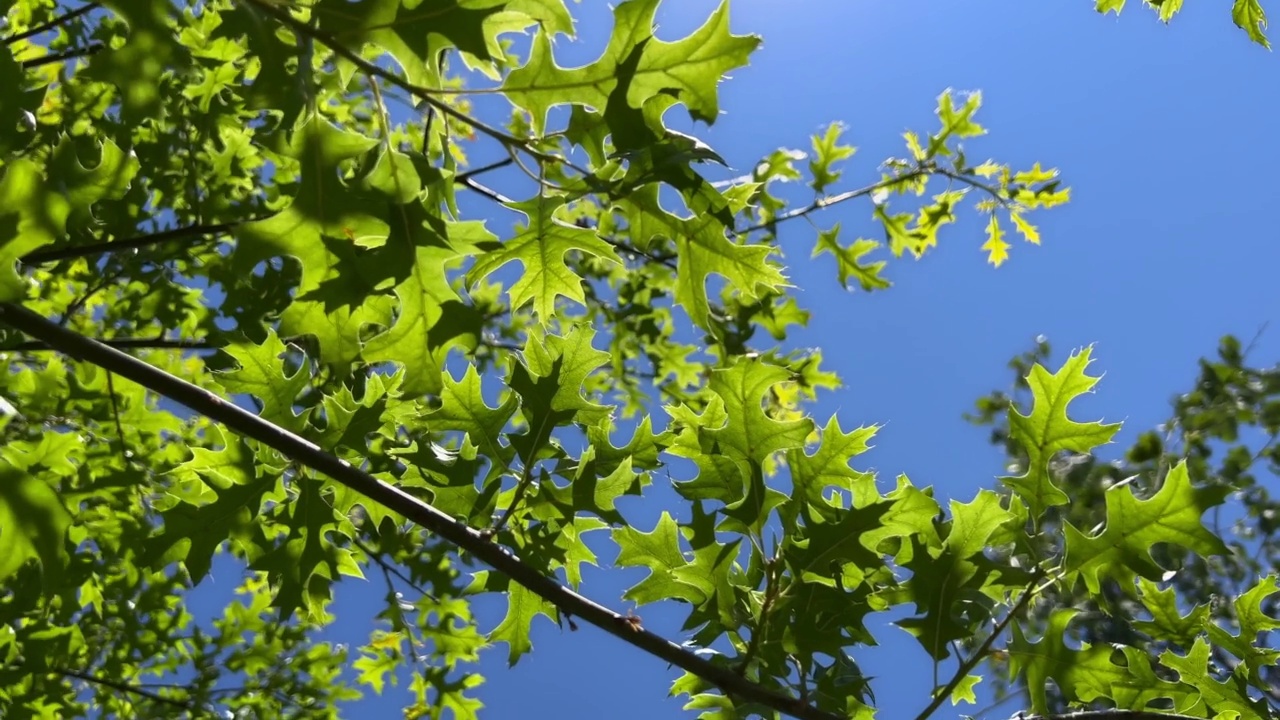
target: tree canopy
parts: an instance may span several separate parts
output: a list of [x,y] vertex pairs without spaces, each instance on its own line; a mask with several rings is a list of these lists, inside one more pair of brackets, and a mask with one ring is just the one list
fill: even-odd
[[[725,75],[746,65],[761,39],[732,32],[727,0],[687,37],[659,40],[652,22],[660,0],[620,1],[603,52],[579,68],[557,61],[556,38],[575,34],[575,16],[562,0],[111,0],[68,7],[54,0],[0,0],[0,346],[8,372],[0,374],[0,714],[7,718],[142,717],[327,718],[409,669],[405,717],[472,718],[482,709],[481,653],[525,656],[538,615],[571,630],[590,624],[683,671],[669,689],[702,717],[872,718],[875,685],[857,664],[871,614],[895,609],[939,677],[918,718],[973,699],[984,667],[1000,689],[1023,688],[1032,714],[1088,709],[1121,717],[1267,718],[1280,708],[1275,689],[1276,505],[1251,473],[1254,463],[1280,464],[1280,447],[1238,441],[1241,424],[1280,434],[1280,373],[1247,365],[1241,343],[1229,338],[1161,433],[1146,433],[1118,464],[1090,459],[1119,427],[1075,415],[1069,405],[1097,383],[1090,347],[1046,368],[1047,345],[1015,362],[1019,393],[982,399],[974,416],[1010,455],[1009,475],[966,502],[942,502],[903,475],[887,493],[857,461],[878,430],[807,413],[815,393],[841,386],[818,350],[787,342],[810,319],[788,280],[787,263],[831,255],[841,284],[863,293],[888,289],[890,264],[949,242],[974,242],[995,267],[1042,242],[1036,218],[1071,198],[1058,170],[983,157],[979,93],[942,92],[933,126],[904,134],[901,153],[860,181],[843,177],[853,149],[838,122],[808,140],[809,150],[778,149],[735,176],[719,152],[675,122],[716,123]],[[337,589],[362,578],[386,587],[379,630],[355,649],[320,640]],[[234,598],[215,616],[194,615],[184,602],[218,561],[245,568]],[[617,604],[593,601],[582,567],[601,564],[648,571]],[[682,602],[688,612],[680,642],[646,629],[642,610],[656,601]],[[848,237],[822,210],[862,202],[877,225],[877,237]],[[674,502],[653,525],[628,522],[624,500],[665,490]],[[1230,19],[1264,47],[1266,18],[1256,0],[1235,0]],[[783,253],[778,226],[804,217],[819,225],[809,248]],[[480,627],[471,604],[490,594],[506,602],[497,627]],[[1244,494],[1244,517],[1232,530],[1211,519],[1232,493]],[[1181,1],[1146,2],[1169,22]],[[1098,0],[1096,10],[1120,12],[1124,0]]]

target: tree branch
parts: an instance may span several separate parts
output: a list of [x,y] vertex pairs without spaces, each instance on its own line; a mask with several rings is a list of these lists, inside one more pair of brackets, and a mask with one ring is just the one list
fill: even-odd
[[20,67],[24,70],[35,68],[65,60],[88,56],[105,49],[105,45],[99,42],[94,42],[83,48],[73,48],[60,53],[56,53],[19,62]]
[[[172,339],[158,338],[108,338],[106,339],[94,339],[94,341],[110,347],[123,350],[128,349],[160,349],[203,350],[208,351],[217,350],[220,346],[214,345],[206,340]],[[56,349],[41,341],[28,341],[9,346],[0,348],[0,352],[20,352],[48,351]]]
[[81,246],[73,246],[33,251],[19,259],[23,264],[38,264],[148,247],[170,241],[180,239],[224,234],[233,230],[243,222],[260,220],[265,218],[253,218],[243,221],[181,227],[143,235],[128,239]]
[[628,617],[584,597],[525,563],[508,549],[489,540],[480,532],[407,493],[376,478],[297,435],[275,425],[207,391],[112,348],[68,330],[19,305],[1,303],[0,321],[41,341],[71,357],[109,370],[225,425],[228,429],[267,445],[292,460],[317,471],[408,518],[500,572],[569,615],[580,618],[631,645],[699,677],[730,695],[762,705],[803,720],[838,720],[842,717],[739,677],[731,668],[719,666],[668,640],[629,621]]
[[81,7],[67,12],[50,20],[13,35],[0,39],[0,45],[10,45],[16,42],[30,38],[58,27],[100,7],[100,2],[91,2]]
[[1050,715],[1028,715],[1023,712],[1010,716],[1010,720],[1198,720],[1191,715],[1180,715],[1175,712],[1165,712],[1154,710],[1083,710],[1074,712],[1062,712]]
[[751,226],[735,232],[739,235],[743,235],[759,230],[771,228],[776,224],[808,215],[825,208],[854,199],[870,195],[879,190],[929,174],[925,168],[916,168],[900,176],[885,180],[881,180],[861,188],[818,198],[806,206],[776,215],[771,221]]
[[53,667],[48,671],[63,677],[74,678],[122,692],[133,694],[155,702],[169,705],[191,713],[197,710],[191,703],[174,698],[167,697],[138,686],[69,669]]

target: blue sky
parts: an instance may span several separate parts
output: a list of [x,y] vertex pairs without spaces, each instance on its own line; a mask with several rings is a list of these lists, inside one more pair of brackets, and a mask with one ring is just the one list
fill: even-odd
[[[946,498],[967,501],[1001,472],[1001,455],[960,417],[980,394],[1009,383],[1006,361],[1044,333],[1061,361],[1071,349],[1096,342],[1094,371],[1106,374],[1096,394],[1073,405],[1077,417],[1126,421],[1120,445],[1167,417],[1169,396],[1189,388],[1200,356],[1213,353],[1219,336],[1232,332],[1247,341],[1270,320],[1251,360],[1269,364],[1280,360],[1280,300],[1274,278],[1280,268],[1280,235],[1267,211],[1280,205],[1280,149],[1269,122],[1280,112],[1279,61],[1234,28],[1222,4],[1194,3],[1168,27],[1136,3],[1121,17],[1096,15],[1087,3],[962,3],[915,0],[735,0],[732,15],[734,32],[762,34],[763,48],[721,88],[722,119],[696,131],[742,172],[777,146],[808,148],[808,137],[836,119],[847,124],[846,140],[860,148],[846,168],[843,190],[876,179],[879,161],[902,153],[902,130],[932,130],[935,98],[946,87],[984,92],[981,121],[990,135],[965,143],[972,157],[989,156],[1024,168],[1035,161],[1061,168],[1074,193],[1070,206],[1039,215],[1043,246],[1017,243],[1007,264],[995,271],[984,261],[982,220],[970,211],[944,232],[940,248],[922,261],[891,262],[892,290],[870,295],[841,290],[830,256],[810,261],[813,227],[798,221],[786,225],[779,238],[802,305],[813,311],[812,325],[793,342],[823,347],[827,365],[843,375],[847,387],[825,395],[812,412],[820,423],[837,411],[845,427],[877,423],[885,425],[861,466],[878,469],[883,490],[902,472]],[[687,717],[665,693],[678,672],[589,626],[571,635],[540,619],[534,626],[535,651],[507,670],[505,647],[490,650],[482,667],[485,718],[641,719]],[[883,718],[912,717],[927,704],[932,664],[915,641],[880,617],[868,622],[882,644],[854,654],[873,683]],[[365,640],[384,587],[373,577],[340,588],[334,637],[355,644]],[[574,65],[593,59],[606,42],[611,16],[604,2],[570,5],[581,18],[579,43],[557,43],[563,64]],[[659,37],[675,39],[695,28],[716,6],[705,0],[670,0],[659,10]],[[621,610],[621,591],[644,574],[608,568],[586,573],[585,594]],[[815,216],[823,228],[840,221],[846,233],[876,236],[868,204],[852,203]],[[404,690],[389,687],[384,694],[347,708],[352,716],[398,716]],[[646,626],[679,641],[684,608],[641,608]],[[639,527],[650,528],[664,496],[659,493],[643,507],[623,508]],[[501,619],[502,603],[485,601],[478,607],[486,630]],[[987,717],[1008,718],[1018,707],[1006,704]],[[963,708],[944,708],[934,718],[958,717]]]

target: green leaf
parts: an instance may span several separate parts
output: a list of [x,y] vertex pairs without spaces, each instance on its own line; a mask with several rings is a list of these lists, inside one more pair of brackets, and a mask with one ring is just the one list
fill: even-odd
[[388,236],[392,226],[375,212],[390,209],[394,202],[385,193],[363,189],[343,181],[336,169],[337,164],[360,158],[377,144],[376,140],[342,129],[323,119],[312,116],[295,129],[283,154],[298,161],[302,171],[296,194],[286,208],[269,218],[239,225],[233,260],[236,271],[248,277],[257,264],[278,256],[293,256],[301,264],[302,280],[291,303],[280,319],[278,332],[285,336],[312,335],[319,341],[321,362],[335,366],[346,365],[361,354],[360,332],[367,324],[391,325],[392,297],[377,293],[366,276],[359,272],[361,251],[353,238]]
[[284,356],[290,351],[275,333],[269,330],[266,339],[259,345],[243,341],[231,343],[222,349],[239,367],[219,375],[219,383],[232,394],[250,394],[262,403],[259,416],[286,429],[300,431],[305,420],[294,411],[294,405],[299,395],[310,383],[310,373],[305,365],[299,366],[291,373],[286,370]]
[[1181,682],[1198,690],[1199,699],[1209,711],[1208,716],[1213,717],[1223,713],[1238,713],[1240,718],[1264,718],[1271,714],[1271,710],[1265,699],[1252,697],[1244,674],[1238,671],[1229,675],[1225,681],[1220,681],[1210,674],[1211,656],[1211,646],[1202,638],[1198,638],[1185,656],[1180,656],[1171,650],[1165,650],[1160,656],[1160,661],[1164,666],[1177,672]]
[[497,407],[489,408],[482,396],[481,378],[474,366],[468,365],[460,381],[455,381],[448,373],[444,372],[440,407],[428,416],[429,425],[437,431],[456,430],[464,432],[472,443],[498,466],[505,466],[512,454],[511,449],[501,444],[502,432],[519,406],[518,396],[508,392]]
[[826,491],[830,488],[849,493],[854,507],[861,507],[879,499],[873,473],[851,469],[849,465],[853,458],[869,450],[868,443],[878,431],[877,427],[860,427],[848,433],[842,431],[837,418],[833,415],[821,433],[820,443],[812,454],[806,454],[800,447],[787,451],[787,464],[790,469],[796,498],[802,500],[810,510],[828,519],[834,519],[837,504],[827,499]]
[[816,193],[821,193],[840,179],[842,172],[833,169],[834,164],[851,157],[855,154],[856,149],[851,146],[840,144],[839,140],[845,129],[844,124],[832,122],[823,134],[813,136],[811,140],[814,155],[809,164],[809,169],[813,179],[810,184]]
[[1090,592],[1097,593],[1104,578],[1113,578],[1127,588],[1140,576],[1152,580],[1160,579],[1166,571],[1154,562],[1150,551],[1158,544],[1167,543],[1180,546],[1206,557],[1229,552],[1225,543],[1202,524],[1201,517],[1207,510],[1222,503],[1229,492],[1227,487],[1192,488],[1184,461],[1169,471],[1160,490],[1149,499],[1140,500],[1127,485],[1106,493],[1106,524],[1102,533],[1089,537],[1069,523],[1065,525],[1066,549],[1064,568],[1071,576],[1083,578]]
[[208,575],[213,556],[228,539],[241,551],[252,556],[258,552],[254,547],[263,541],[261,528],[253,523],[259,514],[265,496],[278,487],[270,468],[261,465],[243,440],[232,437],[219,450],[193,449],[193,457],[174,471],[182,480],[166,497],[161,513],[164,522],[162,529],[147,541],[145,557],[148,563],[182,562],[195,583]]
[[502,621],[489,635],[489,642],[506,642],[509,648],[508,659],[510,665],[514,665],[521,656],[532,650],[532,643],[529,636],[533,619],[540,614],[557,621],[558,613],[555,607],[519,584],[510,582],[506,591],[507,611]]
[[1245,30],[1252,40],[1266,48],[1270,49],[1270,44],[1264,33],[1268,25],[1266,15],[1258,0],[1234,0],[1232,8],[1232,18],[1236,25]]
[[39,560],[47,583],[60,575],[68,560],[65,540],[73,519],[53,487],[42,478],[31,474],[17,447],[12,445],[0,451],[0,581],[7,581],[17,573],[28,560]]
[[841,285],[847,287],[849,278],[854,276],[863,290],[868,291],[888,288],[891,283],[882,277],[881,273],[886,265],[883,260],[864,264],[861,259],[881,246],[877,241],[860,238],[847,247],[840,246],[837,241],[841,225],[837,222],[830,230],[820,231],[812,254],[815,258],[824,253],[829,253],[836,258],[838,277]]
[[775,452],[802,447],[813,427],[813,422],[807,418],[796,420],[776,420],[765,412],[762,402],[775,385],[792,379],[790,372],[784,368],[751,358],[737,358],[731,367],[713,371],[709,386],[723,401],[728,420],[724,427],[711,429],[707,431],[725,454],[750,461],[759,466]]
[[15,302],[27,296],[24,281],[15,271],[14,263],[24,255],[61,238],[66,232],[69,218],[88,218],[93,205],[103,199],[115,199],[123,196],[138,168],[138,160],[122,152],[118,146],[108,139],[101,144],[99,162],[91,168],[82,165],[70,140],[64,135],[54,150],[50,163],[51,178],[47,179],[40,165],[21,157],[7,164],[0,180],[0,302]]
[[970,704],[977,704],[977,698],[974,689],[984,678],[980,675],[966,675],[953,689],[950,697],[951,705],[956,706],[963,702]]
[[676,572],[690,564],[680,549],[676,523],[669,513],[663,512],[654,530],[648,533],[641,532],[632,527],[623,527],[612,531],[613,540],[620,550],[614,564],[620,567],[646,567],[651,573],[643,580],[626,591],[624,597],[639,604],[645,604],[662,600],[674,599],[697,604],[707,599],[707,593],[679,576]]
[[675,298],[686,310],[693,321],[702,327],[709,327],[709,316],[712,311],[706,289],[707,278],[714,273],[724,277],[743,300],[749,302],[776,292],[785,286],[787,280],[769,257],[775,250],[767,245],[744,245],[733,242],[725,236],[725,225],[710,212],[688,218],[679,218],[663,209],[659,202],[657,185],[647,185],[633,193],[619,204],[627,215],[637,242],[646,247],[655,235],[675,242],[678,256]]
[[565,262],[567,253],[583,253],[609,261],[620,262],[612,247],[598,237],[594,231],[573,225],[557,217],[565,198],[540,195],[527,201],[508,204],[510,208],[527,216],[529,221],[524,230],[504,242],[479,243],[481,254],[468,274],[468,283],[479,282],[509,262],[518,261],[524,266],[524,274],[509,289],[513,311],[530,302],[544,327],[556,316],[556,297],[563,296],[584,305],[583,279]]
[[402,67],[409,82],[426,87],[438,87],[443,80],[441,58],[444,51],[453,47],[463,53],[469,64],[492,73],[492,61],[503,56],[500,34],[521,31],[537,23],[546,33],[573,33],[573,21],[562,0],[431,0],[407,4],[399,0],[320,0],[312,9],[321,29],[334,34],[350,47],[368,43],[393,56]]
[[349,524],[336,516],[332,504],[321,492],[328,482],[304,476],[295,478],[291,484],[297,495],[284,508],[284,519],[277,516],[288,529],[288,535],[276,540],[275,547],[249,564],[252,569],[266,571],[276,591],[272,603],[286,620],[297,610],[305,609],[307,620],[314,622],[328,620],[325,607],[331,598],[330,587],[342,574],[363,579],[363,573],[354,561],[351,549],[326,537],[332,532],[350,537]]
[[1028,458],[1027,472],[1023,476],[1000,478],[1026,502],[1031,514],[1039,517],[1047,507],[1065,504],[1068,498],[1050,477],[1048,463],[1057,453],[1065,451],[1084,453],[1110,441],[1119,428],[1119,424],[1105,424],[1098,422],[1082,423],[1070,420],[1065,409],[1073,400],[1090,391],[1097,382],[1097,378],[1086,375],[1085,370],[1090,362],[1091,348],[1084,348],[1071,356],[1057,373],[1051,374],[1041,365],[1035,365],[1026,379],[1032,392],[1033,404],[1031,415],[1023,415],[1011,407],[1008,415],[1010,438],[1026,450]]
[[493,241],[494,237],[479,222],[446,222],[427,213],[420,202],[411,202],[393,211],[390,232],[383,246],[361,259],[360,269],[370,286],[381,287],[387,276],[394,282],[396,316],[389,329],[367,340],[362,352],[363,359],[370,363],[385,361],[401,364],[405,371],[401,389],[406,396],[438,394],[442,391],[441,379],[448,354],[452,349],[473,350],[479,340],[483,319],[473,307],[464,303],[448,282],[447,271],[453,262],[476,252],[475,248]]
[[693,118],[711,124],[719,114],[717,86],[726,71],[743,66],[760,41],[757,37],[731,35],[728,28],[728,3],[722,3],[705,24],[686,37],[672,43],[653,37],[654,15],[660,0],[627,0],[614,9],[614,28],[607,47],[599,59],[581,68],[565,69],[554,63],[549,33],[541,30],[534,37],[528,62],[508,75],[501,89],[507,97],[532,115],[534,132],[543,133],[548,109],[567,102],[603,110],[620,81],[625,81],[625,98],[630,107],[639,108],[652,97],[672,96],[685,104]]

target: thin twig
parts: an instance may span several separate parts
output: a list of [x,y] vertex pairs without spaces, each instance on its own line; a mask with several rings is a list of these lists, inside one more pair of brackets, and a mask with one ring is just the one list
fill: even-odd
[[905,182],[930,174],[925,168],[918,168],[899,176],[889,179],[879,181],[861,188],[818,198],[808,205],[775,216],[772,220],[736,231],[737,235],[744,235],[759,230],[772,228],[776,224],[797,218],[803,217],[822,209],[851,200],[869,195],[896,184]]
[[974,668],[987,657],[993,644],[1015,618],[1045,586],[1035,587],[1042,575],[1038,572],[1019,599],[1003,618],[996,624],[991,633],[971,655],[960,664],[947,686],[936,692],[930,704],[916,716],[916,720],[926,720],[950,697],[952,693]]
[[519,505],[527,489],[531,485],[533,477],[533,462],[531,458],[530,461],[525,462],[520,477],[514,490],[511,502],[504,510],[501,516],[484,532],[491,537],[500,532],[506,525]]
[[439,603],[438,599],[431,593],[422,588],[410,578],[382,556],[382,551],[375,551],[357,537],[352,537],[350,541],[368,555],[384,572],[396,577],[420,595],[429,599],[434,602]]
[[581,619],[650,654],[699,677],[730,695],[805,720],[838,720],[841,715],[816,708],[800,700],[746,680],[731,669],[713,663],[647,629],[637,626],[626,616],[588,599],[521,560],[508,548],[490,541],[484,534],[398,488],[385,483],[348,462],[326,452],[313,443],[207,391],[126,354],[74,333],[19,305],[0,303],[0,322],[44,342],[75,359],[91,363],[129,379],[170,400],[183,405],[245,437],[261,442],[292,460],[313,469],[401,515],[458,547],[568,614]]
[[91,2],[81,7],[67,12],[50,20],[32,27],[19,33],[0,39],[0,45],[10,45],[16,42],[27,39],[56,28],[100,7],[100,2]]
[[120,411],[118,399],[114,386],[113,373],[106,371],[106,382],[112,411],[112,415],[115,427],[121,446],[121,457],[124,467],[128,467],[130,455],[127,442],[120,417]]
[[507,158],[470,170],[460,173],[455,176],[455,182],[462,183],[471,178],[510,165],[514,162],[513,158],[507,156]]
[[662,265],[674,271],[679,269],[673,257],[656,255],[640,249],[634,246],[603,235],[597,235],[600,239],[620,251],[642,257],[651,262]]

